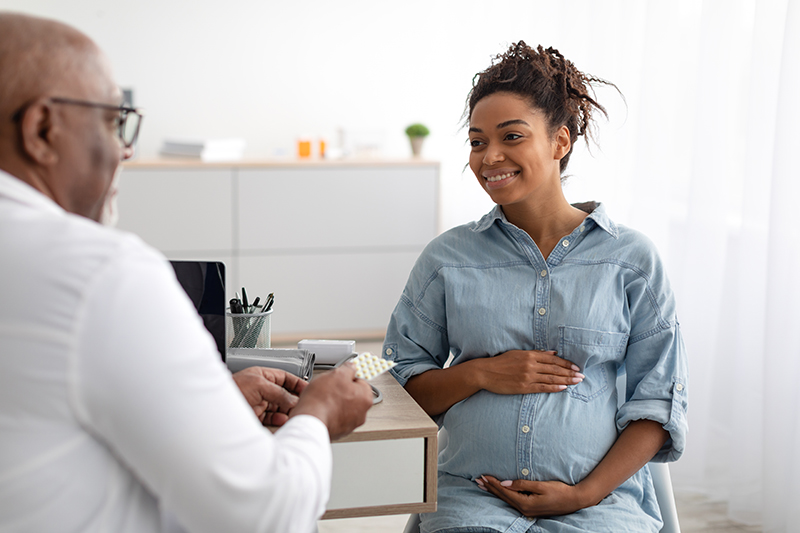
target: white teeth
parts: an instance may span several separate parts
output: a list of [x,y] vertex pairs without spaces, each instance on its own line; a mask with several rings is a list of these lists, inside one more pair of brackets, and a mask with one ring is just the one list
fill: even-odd
[[511,173],[507,173],[491,177],[486,177],[485,179],[490,182],[494,182],[502,180],[511,177],[517,173],[518,172],[509,172]]

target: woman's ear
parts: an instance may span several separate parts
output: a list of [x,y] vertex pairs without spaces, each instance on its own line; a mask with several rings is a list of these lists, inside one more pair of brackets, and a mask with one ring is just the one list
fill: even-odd
[[561,127],[557,129],[553,137],[554,159],[561,160],[571,151],[571,143],[569,129],[564,124]]
[[25,108],[20,118],[20,146],[23,154],[37,164],[44,166],[50,166],[58,160],[57,152],[51,142],[55,119],[52,106],[46,99],[40,99]]

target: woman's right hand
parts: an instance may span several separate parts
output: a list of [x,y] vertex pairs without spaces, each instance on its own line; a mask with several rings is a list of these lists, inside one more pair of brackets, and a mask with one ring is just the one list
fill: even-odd
[[469,397],[483,389],[498,394],[550,393],[563,391],[567,386],[582,382],[583,376],[574,364],[555,355],[555,352],[547,352],[528,350],[514,350],[491,357],[474,359],[443,369],[430,370],[409,379],[405,386],[406,390],[429,415],[433,416],[443,413],[456,403]]
[[519,350],[512,350],[493,357],[473,360],[477,367],[481,388],[497,394],[551,393],[563,391],[567,386],[580,383],[585,376],[579,372],[580,368],[569,361],[557,356],[555,351]]

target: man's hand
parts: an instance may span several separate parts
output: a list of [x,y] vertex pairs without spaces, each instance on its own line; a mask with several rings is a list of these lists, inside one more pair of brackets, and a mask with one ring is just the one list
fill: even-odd
[[366,381],[355,377],[356,369],[352,363],[346,363],[340,367],[324,373],[313,379],[303,392],[297,405],[291,410],[290,418],[301,414],[307,414],[317,417],[327,426],[331,440],[343,437],[365,422],[367,412],[372,405],[373,397],[372,389]]
[[245,398],[264,425],[280,426],[288,420],[288,412],[297,405],[299,400],[298,396],[303,392],[308,383],[294,375],[278,369],[254,366],[233,374],[233,378]]
[[475,481],[479,486],[503,500],[524,515],[530,517],[555,516],[570,514],[588,506],[584,503],[577,487],[554,481],[511,480],[502,482],[491,476],[485,475]]
[[497,394],[518,394],[559,392],[583,380],[584,375],[579,373],[579,368],[571,362],[558,356],[552,351],[522,350],[514,350],[489,358],[482,358],[474,361],[482,367],[479,376],[481,383],[481,388]]

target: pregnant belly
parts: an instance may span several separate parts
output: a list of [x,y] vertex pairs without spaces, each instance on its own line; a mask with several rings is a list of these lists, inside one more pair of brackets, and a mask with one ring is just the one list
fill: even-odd
[[443,438],[446,442],[439,455],[439,469],[446,473],[472,479],[484,474],[490,474],[501,479],[557,480],[573,485],[584,478],[604,456],[617,437],[615,422],[615,397],[598,397],[589,402],[579,400],[566,392],[553,394],[497,395],[484,390],[450,408],[443,420]]

